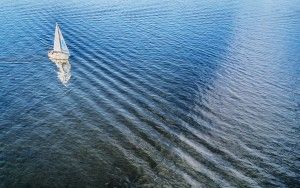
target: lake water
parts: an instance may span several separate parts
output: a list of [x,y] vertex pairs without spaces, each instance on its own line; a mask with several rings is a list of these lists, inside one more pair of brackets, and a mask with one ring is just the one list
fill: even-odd
[[[54,0],[1,0],[0,5],[0,188],[25,187],[198,187],[300,187],[300,0],[285,1],[259,0],[250,1],[214,0],[89,0],[85,1],[69,0],[64,1]],[[47,58],[47,51],[52,48],[55,22],[58,22],[71,53],[71,57],[68,63],[56,65]]]

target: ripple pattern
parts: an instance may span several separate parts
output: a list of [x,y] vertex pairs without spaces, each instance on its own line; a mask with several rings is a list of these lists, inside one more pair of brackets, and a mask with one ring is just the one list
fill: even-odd
[[[126,1],[68,0],[63,2],[56,0],[25,0],[21,2],[2,0],[0,9],[0,187],[157,187],[161,186],[182,187],[296,187],[300,185],[300,143],[300,113],[300,54],[299,22],[300,10],[296,0],[285,2],[239,2],[231,1],[159,0]],[[67,84],[61,84],[58,78],[56,65],[47,59],[47,50],[51,48],[55,22],[59,23],[71,53]]]

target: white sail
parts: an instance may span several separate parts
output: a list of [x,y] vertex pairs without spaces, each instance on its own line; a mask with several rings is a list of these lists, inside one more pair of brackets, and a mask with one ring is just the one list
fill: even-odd
[[61,46],[60,42],[59,29],[58,24],[56,24],[55,32],[54,41],[54,46],[53,50],[56,52],[61,52]]
[[61,49],[62,52],[69,54],[69,51],[64,39],[62,34],[59,28],[60,39]]
[[56,52],[61,52],[69,54],[69,51],[66,44],[60,29],[57,23],[56,26],[55,32],[54,43],[54,49],[52,49]]

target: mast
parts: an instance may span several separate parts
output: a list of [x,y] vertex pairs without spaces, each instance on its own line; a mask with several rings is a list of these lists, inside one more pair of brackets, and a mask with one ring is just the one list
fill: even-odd
[[59,27],[57,23],[58,32],[58,36],[60,48],[60,51],[62,51],[61,41],[61,37],[59,36],[61,36],[61,32]]

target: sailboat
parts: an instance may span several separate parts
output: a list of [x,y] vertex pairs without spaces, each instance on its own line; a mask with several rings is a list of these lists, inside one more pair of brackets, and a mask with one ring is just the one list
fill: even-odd
[[64,39],[61,31],[58,24],[56,22],[55,34],[54,39],[54,43],[53,50],[52,50],[48,52],[48,56],[50,59],[59,60],[68,60],[70,55],[68,48]]

